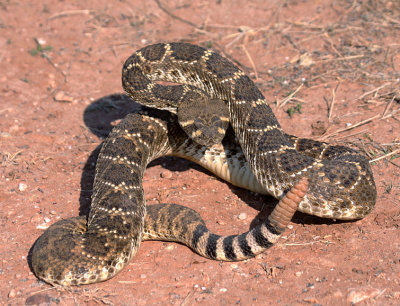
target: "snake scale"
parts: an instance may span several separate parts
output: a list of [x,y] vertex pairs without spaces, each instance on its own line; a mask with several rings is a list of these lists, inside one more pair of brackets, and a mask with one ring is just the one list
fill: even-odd
[[[49,227],[32,247],[32,266],[37,277],[51,284],[72,285],[92,283],[107,280],[119,272],[136,253],[142,240],[152,239],[178,241],[187,245],[199,254],[211,259],[232,261],[250,258],[270,247],[284,230],[296,210],[322,217],[348,220],[363,218],[373,209],[376,198],[376,189],[371,169],[367,159],[357,151],[343,146],[336,146],[288,135],[283,131],[264,98],[250,78],[228,60],[211,50],[187,43],[161,43],[142,48],[127,59],[122,70],[122,82],[125,92],[133,99],[147,106],[161,108],[142,114],[130,114],[115,127],[104,142],[97,161],[91,209],[88,217],[78,217],[62,220]],[[145,205],[142,183],[144,170],[149,162],[163,155],[174,155],[194,161],[235,185],[282,199],[265,222],[241,235],[219,236],[209,232],[198,213],[186,207],[172,204]],[[221,125],[228,120],[221,115],[215,124],[222,140],[206,145],[216,134],[202,135],[195,114],[189,114],[197,109],[209,109],[215,101],[219,114],[227,114],[230,127]],[[179,121],[179,113],[188,113],[189,117]],[[160,81],[183,85],[164,85]],[[189,97],[189,103],[181,101],[184,96]],[[197,95],[200,101],[191,98]]]

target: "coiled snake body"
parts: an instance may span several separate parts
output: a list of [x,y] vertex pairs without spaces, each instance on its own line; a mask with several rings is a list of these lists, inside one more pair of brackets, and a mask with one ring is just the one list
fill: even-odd
[[[273,244],[284,230],[296,209],[316,216],[339,219],[356,219],[364,217],[372,210],[376,199],[376,189],[369,163],[364,156],[352,149],[294,137],[284,133],[261,93],[250,79],[232,63],[215,52],[194,45],[182,43],[149,45],[133,54],[124,64],[122,81],[126,94],[141,103],[172,111],[151,111],[149,115],[129,114],[110,134],[104,143],[97,162],[91,210],[88,219],[81,217],[66,219],[52,225],[36,242],[32,251],[32,267],[38,277],[52,284],[71,285],[92,283],[108,279],[120,271],[137,251],[142,240],[149,239],[169,240],[182,242],[203,256],[219,260],[241,260],[255,256]],[[270,194],[281,200],[266,222],[244,234],[223,237],[210,233],[199,215],[194,211],[182,206],[170,204],[145,206],[142,184],[143,173],[149,161],[164,155],[175,155],[195,161],[235,185],[259,192]],[[220,134],[226,136],[222,142],[207,147],[195,142],[197,136],[202,134],[194,127],[191,131],[194,140],[187,136],[188,131],[181,129],[196,122],[196,114],[189,114],[191,119],[184,122],[178,121],[179,112],[191,112],[205,106],[200,102],[189,99],[189,108],[178,109],[184,95],[192,98],[192,92],[198,92],[201,97],[206,96],[217,105],[225,105],[232,129],[218,126]],[[173,87],[158,84],[158,80],[186,85]],[[213,137],[211,133],[198,143],[206,143]]]

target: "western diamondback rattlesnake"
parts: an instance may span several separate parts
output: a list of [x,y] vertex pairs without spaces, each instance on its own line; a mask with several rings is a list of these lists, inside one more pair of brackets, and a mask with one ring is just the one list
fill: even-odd
[[[32,266],[36,275],[49,283],[66,285],[83,284],[106,280],[120,271],[138,249],[141,239],[160,239],[178,241],[186,244],[203,256],[220,260],[241,260],[262,252],[277,240],[291,218],[297,206],[300,211],[323,217],[342,219],[353,219],[362,218],[371,211],[375,203],[376,191],[371,169],[365,157],[352,149],[294,137],[284,133],[261,93],[250,79],[233,64],[215,52],[194,45],[181,43],[151,45],[136,52],[126,61],[123,70],[123,86],[127,94],[141,103],[166,109],[179,114],[180,110],[178,105],[192,89],[220,105],[221,100],[225,103],[229,112],[229,121],[234,132],[229,127],[222,143],[207,147],[195,143],[186,133],[207,144],[215,134],[201,135],[196,127],[189,127],[196,122],[196,114],[179,122],[176,115],[159,111],[148,115],[130,114],[110,134],[103,146],[97,162],[92,205],[88,220],[82,217],[63,220],[51,226],[35,243],[32,253]],[[241,235],[222,237],[210,233],[196,212],[181,206],[173,205],[149,206],[146,213],[142,185],[143,172],[150,161],[160,156],[168,154],[180,156],[197,162],[233,184],[259,192],[268,193],[282,199],[265,223]],[[167,81],[186,85],[172,87],[156,83],[156,81]],[[225,127],[217,124],[221,135],[225,135]],[[187,111],[192,112],[197,107],[190,107],[191,99]],[[224,110],[216,112],[221,119]]]

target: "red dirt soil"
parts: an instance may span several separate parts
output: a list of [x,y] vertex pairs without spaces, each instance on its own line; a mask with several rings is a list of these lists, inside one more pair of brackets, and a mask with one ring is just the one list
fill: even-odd
[[[369,0],[283,1],[122,1],[11,1],[0,1],[0,205],[0,304],[20,305],[85,304],[145,305],[154,304],[190,305],[195,304],[243,304],[322,305],[363,304],[400,305],[400,242],[399,233],[400,211],[400,96],[399,92],[400,66],[400,5],[398,1]],[[365,219],[353,222],[337,222],[297,213],[279,243],[266,253],[245,262],[223,263],[202,258],[186,247],[175,243],[144,242],[136,256],[122,272],[112,279],[103,283],[65,289],[54,288],[36,279],[28,264],[29,249],[45,228],[58,220],[88,212],[97,147],[115,122],[137,106],[122,95],[121,80],[121,65],[132,52],[148,44],[166,41],[186,41],[213,48],[232,60],[251,76],[270,102],[274,112],[285,130],[292,134],[356,147],[375,160],[371,163],[378,191],[376,209]],[[145,172],[144,187],[148,204],[166,202],[186,205],[200,212],[212,231],[223,234],[243,233],[269,213],[276,200],[251,193],[229,185],[192,163],[175,158],[161,158],[152,163]]]

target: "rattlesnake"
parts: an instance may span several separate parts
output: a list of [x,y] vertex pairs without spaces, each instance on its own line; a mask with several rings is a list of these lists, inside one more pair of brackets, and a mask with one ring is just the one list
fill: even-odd
[[[284,133],[263,96],[251,80],[232,63],[215,52],[194,45],[182,43],[149,45],[133,54],[124,64],[122,82],[126,93],[141,103],[173,111],[151,111],[147,114],[130,114],[112,131],[104,143],[97,162],[91,210],[87,222],[84,217],[66,219],[52,225],[34,244],[32,252],[32,267],[38,277],[52,284],[70,285],[90,283],[105,280],[117,274],[137,251],[141,241],[145,239],[161,239],[178,241],[186,244],[205,257],[220,260],[241,260],[262,252],[277,240],[297,208],[301,211],[322,217],[341,219],[356,219],[364,217],[372,210],[376,199],[376,189],[369,163],[364,156],[352,149],[294,137]],[[170,204],[148,206],[146,211],[142,186],[143,173],[147,164],[154,159],[167,154],[183,157],[195,161],[235,185],[259,192],[270,194],[282,200],[263,224],[242,235],[222,237],[210,233],[197,213],[185,207]],[[177,121],[177,106],[185,92],[192,88],[215,100],[224,102],[229,112],[230,127],[220,129],[221,135],[226,134],[223,142],[207,147],[197,143],[184,132],[180,125],[189,126],[193,120],[186,120],[186,124]],[[157,80],[187,85],[173,87],[157,84]],[[199,142],[208,142],[213,136],[209,135]],[[194,128],[194,138],[201,134]]]

